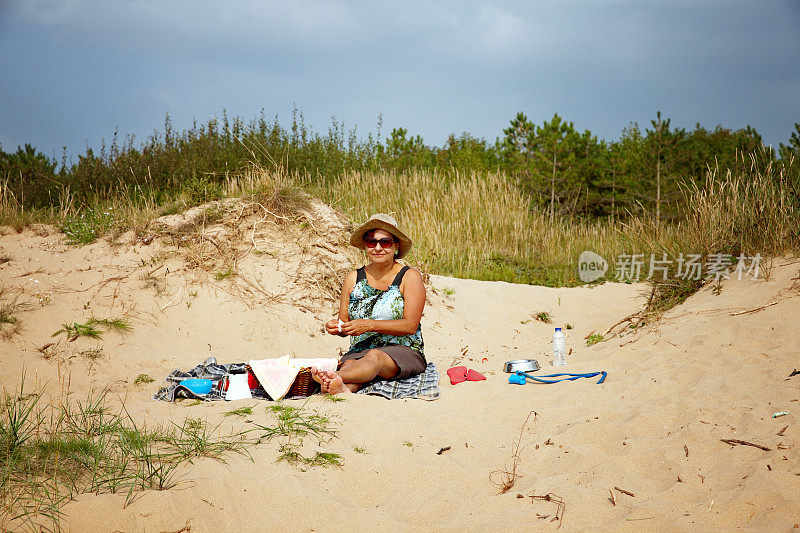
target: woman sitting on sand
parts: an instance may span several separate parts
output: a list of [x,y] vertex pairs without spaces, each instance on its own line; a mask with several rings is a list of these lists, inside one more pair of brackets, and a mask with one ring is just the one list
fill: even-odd
[[328,334],[351,337],[351,349],[341,357],[339,371],[321,371],[312,367],[312,377],[321,384],[322,392],[333,394],[355,392],[373,379],[402,379],[423,373],[426,368],[420,324],[426,297],[425,290],[420,272],[395,261],[405,255],[413,243],[398,227],[394,218],[385,214],[376,214],[354,232],[350,240],[351,245],[365,250],[371,263],[348,274],[343,282],[338,319],[333,319],[324,324]]

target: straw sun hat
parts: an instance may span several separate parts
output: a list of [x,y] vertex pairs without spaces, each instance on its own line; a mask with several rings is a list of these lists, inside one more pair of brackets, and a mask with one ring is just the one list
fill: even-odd
[[363,224],[354,231],[350,240],[351,245],[360,249],[363,249],[363,237],[369,231],[375,229],[381,229],[393,235],[399,242],[398,247],[397,258],[402,258],[412,246],[412,242],[397,226],[396,220],[389,214],[379,213],[372,216],[367,222]]

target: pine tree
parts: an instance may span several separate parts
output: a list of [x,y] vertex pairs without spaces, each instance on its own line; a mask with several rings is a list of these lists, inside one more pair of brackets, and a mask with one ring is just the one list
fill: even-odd
[[779,152],[780,158],[786,166],[789,164],[789,160],[797,161],[800,156],[800,123],[794,123],[794,130],[791,134],[787,145],[780,143]]
[[540,177],[549,176],[549,188],[550,196],[548,209],[550,218],[554,220],[556,200],[565,200],[564,194],[556,195],[556,183],[563,185],[573,185],[581,181],[575,178],[575,164],[580,148],[580,135],[575,131],[573,123],[564,121],[555,113],[550,122],[545,122],[540,126],[536,128],[534,164]]
[[667,180],[672,174],[673,168],[680,159],[685,159],[685,154],[681,154],[681,149],[686,136],[686,131],[682,129],[670,130],[670,119],[663,119],[659,110],[656,119],[651,121],[652,129],[646,130],[645,144],[647,149],[646,156],[655,184],[655,196],[654,200],[656,210],[655,217],[657,222],[661,222],[661,208],[663,200],[662,193]]
[[535,138],[536,128],[534,124],[528,120],[524,113],[518,112],[516,116],[510,123],[509,127],[503,130],[504,137],[500,145],[500,154],[506,171],[519,180],[522,185],[528,192],[532,192],[532,172],[533,146]]

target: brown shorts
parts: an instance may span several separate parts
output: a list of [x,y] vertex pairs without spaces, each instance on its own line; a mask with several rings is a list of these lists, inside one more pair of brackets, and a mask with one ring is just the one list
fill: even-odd
[[[423,373],[426,369],[427,364],[424,356],[418,351],[402,345],[390,345],[374,348],[390,356],[400,369],[398,374],[393,379],[403,379]],[[355,352],[348,352],[341,357],[340,364],[351,359],[359,359],[365,356],[370,349],[366,349]]]

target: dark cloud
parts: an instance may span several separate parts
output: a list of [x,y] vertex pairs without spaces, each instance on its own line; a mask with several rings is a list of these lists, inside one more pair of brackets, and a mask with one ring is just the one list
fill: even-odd
[[678,126],[691,127],[698,121],[710,129],[720,123],[733,129],[753,124],[770,144],[784,141],[800,116],[800,16],[795,2],[477,2],[473,3],[251,2],[8,2],[0,4],[0,101],[13,103],[0,112],[0,140],[6,148],[28,141],[48,151],[67,145],[74,154],[112,134],[115,126],[141,138],[160,126],[168,109],[179,128],[225,109],[249,119],[261,109],[286,119],[296,102],[311,125],[324,132],[332,114],[363,132],[374,128],[378,114],[383,113],[386,128],[402,126],[422,135],[428,143],[442,144],[448,133],[466,131],[493,140],[519,109],[538,122],[557,113],[605,138],[614,139],[631,120],[644,125],[661,109]]

